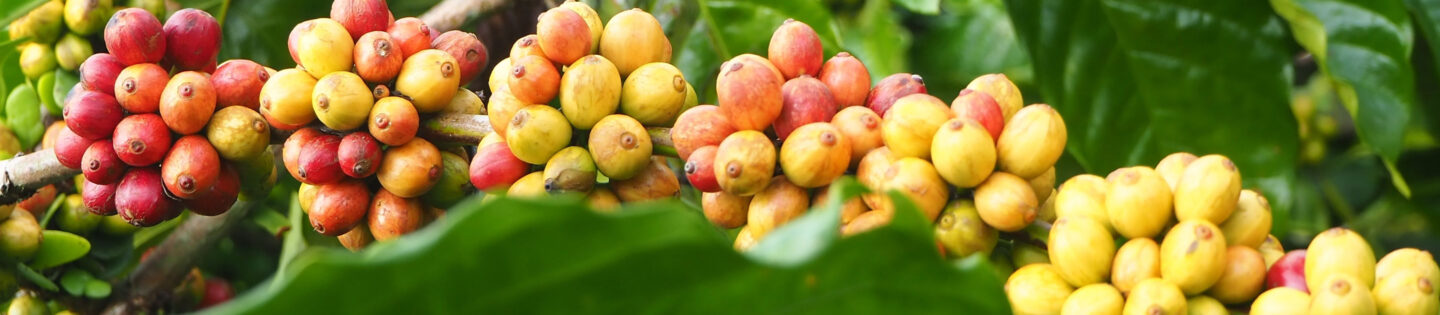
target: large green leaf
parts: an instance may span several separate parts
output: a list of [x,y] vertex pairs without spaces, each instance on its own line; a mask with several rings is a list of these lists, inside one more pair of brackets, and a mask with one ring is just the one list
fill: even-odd
[[1415,109],[1416,114],[1412,119],[1419,121],[1427,127],[1432,137],[1440,135],[1440,89],[1433,88],[1440,84],[1440,80],[1436,74],[1440,72],[1440,52],[1435,48],[1436,43],[1440,43],[1440,0],[1407,0],[1406,2],[1423,36],[1417,41],[1416,50],[1417,54],[1411,56],[1416,74],[1417,105]]
[[[1410,195],[1409,187],[1393,166],[1402,151],[1404,136],[1415,100],[1414,74],[1410,61],[1414,35],[1409,14],[1401,0],[1270,0],[1273,10],[1289,22],[1297,42],[1314,55],[1320,67],[1336,84],[1337,92],[1356,123],[1356,131],[1364,142],[1379,154],[1391,172],[1393,182],[1403,195]],[[1433,21],[1431,9],[1420,10],[1417,14]]]
[[912,29],[916,38],[913,48],[909,51],[910,68],[925,79],[928,93],[946,100],[952,98],[974,78],[987,73],[1004,73],[1023,90],[1031,90],[1033,81],[1030,59],[1020,44],[1001,0],[947,0],[942,3],[943,10],[936,17],[914,17]]
[[843,27],[843,49],[849,52],[864,63],[870,74],[872,82],[878,82],[886,76],[910,71],[907,54],[912,44],[912,34],[900,24],[895,12],[893,11],[890,0],[871,0],[866,2],[861,10],[852,16],[842,16],[837,18]]
[[245,0],[236,0],[229,6],[222,29],[223,37],[219,58],[222,62],[229,59],[249,59],[272,68],[279,69],[294,67],[295,63],[288,53],[287,39],[290,32],[297,24],[306,20],[329,16],[330,1]]
[[[970,261],[957,265],[938,258],[928,224],[898,224],[848,238],[831,240],[813,259],[800,260],[794,268],[758,263],[731,249],[730,239],[710,225],[697,210],[674,201],[631,206],[616,214],[600,214],[587,210],[579,199],[561,198],[542,200],[502,199],[483,204],[476,197],[452,209],[446,219],[412,235],[356,253],[320,246],[301,254],[290,267],[292,272],[275,279],[270,289],[258,289],[212,311],[219,313],[437,313],[856,313],[936,313],[963,309],[979,313],[1009,313],[1000,278],[987,263]],[[831,208],[800,219],[811,221]],[[794,232],[823,230],[796,228]],[[898,211],[915,211],[904,206]]]
[[9,0],[0,3],[0,28],[8,28],[9,23],[15,19],[17,19],[26,14],[34,8],[46,2],[48,0]]
[[1013,23],[1032,59],[1039,91],[1025,91],[1027,100],[1039,100],[1053,105],[1064,116],[1069,134],[1068,152],[1090,173],[1104,174],[1127,165],[1152,165],[1171,152],[1186,151],[1198,154],[1224,153],[1239,166],[1247,187],[1260,188],[1281,216],[1294,204],[1293,184],[1298,142],[1297,125],[1289,109],[1291,75],[1287,34],[1283,22],[1262,3],[1240,2],[1097,0],[1059,0],[1025,1],[1007,1]]

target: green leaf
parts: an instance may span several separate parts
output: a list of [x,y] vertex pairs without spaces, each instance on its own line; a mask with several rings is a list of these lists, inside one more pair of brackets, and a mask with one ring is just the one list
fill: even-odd
[[51,91],[54,89],[55,81],[55,72],[61,72],[61,69],[58,69],[54,72],[44,74],[35,82],[35,90],[40,102],[48,112],[55,113],[60,113],[60,108],[56,101],[53,93],[46,93],[46,91]]
[[42,236],[42,241],[36,255],[28,264],[32,268],[42,270],[62,265],[85,256],[90,251],[91,245],[85,238],[68,232],[52,230],[44,230]]
[[60,280],[60,286],[68,293],[73,296],[82,296],[85,292],[87,286],[94,278],[87,271],[79,269],[71,269],[63,273]]
[[6,123],[14,133],[16,137],[20,142],[22,149],[27,150],[35,146],[43,135],[45,126],[43,126],[40,117],[40,100],[33,87],[28,84],[21,84],[10,91],[5,105]]
[[0,27],[8,28],[10,22],[23,16],[36,7],[44,3],[49,0],[13,0],[0,3]]
[[42,289],[49,291],[59,291],[59,287],[52,281],[33,269],[23,264],[16,264],[16,274],[19,278],[31,283]]
[[[69,93],[80,80],[77,72],[57,70],[55,74],[55,79],[53,88],[50,92],[53,98],[56,102],[58,106],[52,109],[51,115],[59,117],[62,112]],[[45,90],[40,90],[39,93],[45,93]]]
[[[1297,42],[1314,55],[1322,71],[1333,81],[1341,100],[1355,121],[1357,134],[1373,150],[1379,154],[1391,173],[1392,182],[1403,195],[1410,196],[1410,190],[1401,174],[1393,167],[1402,150],[1405,130],[1409,126],[1411,109],[1415,101],[1414,73],[1410,63],[1414,35],[1409,14],[1401,0],[1270,0],[1273,10],[1289,22]],[[1416,14],[1430,20],[1433,29],[1433,12],[1421,10]]]
[[731,249],[731,241],[709,224],[698,211],[675,201],[632,205],[615,214],[597,214],[572,197],[537,200],[500,199],[484,204],[473,198],[453,208],[447,217],[416,233],[354,253],[335,248],[311,248],[294,260],[291,271],[273,280],[273,290],[255,290],[211,311],[215,313],[319,312],[352,313],[401,312],[518,313],[706,313],[721,310],[732,313],[930,313],[962,309],[980,313],[1008,313],[1008,306],[995,271],[986,264],[956,265],[938,258],[931,233],[910,233],[893,226],[835,241],[817,256],[792,268],[751,261]]
[[1187,151],[1200,155],[1216,153],[1226,155],[1238,165],[1247,187],[1259,188],[1280,213],[1294,205],[1293,183],[1298,144],[1297,124],[1289,108],[1291,78],[1290,51],[1284,25],[1263,3],[1106,0],[1067,0],[1007,1],[1013,22],[1032,59],[1038,91],[1025,91],[1027,100],[1038,100],[1054,106],[1064,117],[1069,135],[1067,150],[1088,173],[1103,174],[1129,165],[1152,165],[1171,152]]
[[289,224],[292,228],[287,231],[284,237],[276,274],[288,274],[289,266],[301,252],[305,250],[308,246],[304,236],[304,231],[308,226],[305,222],[306,215],[299,205],[298,194],[294,194],[290,199],[288,220]]
[[938,16],[913,18],[914,46],[909,51],[909,68],[924,78],[928,93],[949,101],[975,77],[991,73],[1004,73],[1024,91],[1033,90],[1033,80],[1030,59],[1020,44],[1003,3],[999,0],[947,0],[942,3],[943,9]]
[[896,0],[896,3],[909,10],[918,13],[932,15],[940,13],[940,0]]
[[102,299],[108,297],[112,291],[111,285],[107,282],[96,279],[93,279],[87,283],[85,290],[85,296],[92,299]]

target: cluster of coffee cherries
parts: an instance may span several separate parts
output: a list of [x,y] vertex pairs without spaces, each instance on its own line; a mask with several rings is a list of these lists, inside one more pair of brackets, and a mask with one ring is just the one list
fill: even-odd
[[[1196,156],[1182,151],[1165,157],[1155,167],[1135,166],[1117,169],[1105,177],[1087,174],[1067,179],[1038,212],[1039,220],[1049,224],[1048,238],[1026,259],[1015,259],[1017,269],[1007,280],[1006,291],[1015,312],[1029,314],[1053,313],[1202,314],[1228,314],[1227,306],[1241,308],[1248,306],[1253,314],[1307,313],[1375,314],[1434,314],[1440,306],[1433,284],[1440,279],[1440,270],[1429,253],[1413,249],[1396,250],[1378,263],[1370,246],[1358,233],[1339,227],[1318,234],[1306,249],[1286,254],[1277,239],[1270,234],[1272,218],[1269,201],[1257,191],[1242,188],[1240,170],[1223,155]],[[936,234],[946,246],[961,245],[965,253],[987,253],[996,246],[996,231],[972,224],[955,234]]]
[[300,182],[299,197],[314,230],[324,235],[337,236],[348,249],[357,250],[376,240],[384,241],[415,231],[439,214],[433,207],[449,207],[473,190],[467,179],[468,153],[461,147],[443,147],[416,136],[423,116],[445,113],[479,114],[483,105],[478,95],[460,86],[474,78],[486,63],[486,50],[476,35],[456,30],[437,35],[418,18],[408,17],[396,20],[383,0],[333,1],[330,17],[310,20],[298,24],[290,34],[288,48],[298,67],[280,70],[263,86],[258,99],[261,113],[275,129],[295,131],[284,142],[282,157],[285,168]]
[[59,162],[66,167],[80,169],[86,179],[81,188],[85,206],[98,215],[119,215],[134,226],[151,226],[178,216],[183,208],[200,215],[216,215],[226,212],[236,200],[243,181],[272,182],[273,162],[265,153],[269,140],[269,129],[255,109],[258,90],[269,76],[271,71],[249,60],[233,60],[217,67],[216,62],[221,37],[220,26],[210,14],[193,8],[177,11],[163,24],[149,12],[135,7],[117,11],[103,30],[108,53],[94,54],[80,65],[81,85],[68,97],[63,113],[67,128],[61,130],[53,148]]
[[596,209],[612,209],[616,204],[674,197],[680,190],[679,178],[659,153],[647,127],[670,127],[683,110],[698,103],[696,94],[679,69],[670,64],[671,46],[658,20],[649,13],[636,9],[620,12],[603,24],[598,14],[585,3],[571,0],[540,15],[536,33],[519,39],[491,74],[489,84],[493,93],[487,111],[496,130],[481,142],[470,169],[470,180],[476,188],[492,193],[488,196],[533,197],[565,193],[584,194]]
[[[844,51],[824,61],[822,43],[813,28],[803,22],[787,20],[773,33],[766,58],[745,53],[722,64],[717,82],[718,106],[702,105],[682,113],[671,135],[682,158],[686,159],[685,173],[690,183],[703,192],[702,208],[713,223],[724,228],[741,228],[735,246],[744,250],[781,225],[804,214],[814,201],[823,200],[825,187],[852,170],[862,184],[877,192],[896,190],[915,202],[925,218],[937,222],[937,228],[949,230],[964,209],[973,209],[980,199],[997,199],[995,204],[980,202],[979,207],[1002,213],[1011,205],[1029,205],[1028,215],[989,219],[983,223],[1007,231],[1020,230],[1034,220],[1041,196],[1050,194],[1054,180],[1054,166],[1066,143],[1065,127],[1057,112],[1045,104],[1023,106],[1019,89],[1002,74],[978,76],[949,104],[927,93],[923,80],[917,75],[905,73],[889,75],[872,87],[870,74],[861,61]],[[843,233],[853,234],[889,223],[895,209],[884,193],[876,193],[846,201],[842,215]],[[951,199],[954,188],[973,189],[976,201]],[[1001,198],[1013,203],[999,205]]]

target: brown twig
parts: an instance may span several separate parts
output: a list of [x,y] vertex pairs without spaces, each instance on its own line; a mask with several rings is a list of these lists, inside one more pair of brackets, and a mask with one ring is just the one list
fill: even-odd
[[38,188],[55,183],[71,179],[76,175],[80,174],[81,170],[68,168],[60,164],[53,151],[46,149],[0,162],[0,205],[16,203],[32,195]]
[[247,218],[250,211],[260,204],[264,200],[239,200],[226,213],[211,217],[194,215],[184,222],[151,253],[148,259],[144,259],[128,277],[114,284],[112,298],[104,313],[112,314],[158,313],[157,306],[164,304],[171,290],[182,281],[190,269],[205,251],[212,247],[220,239],[228,235],[228,231]]
[[419,17],[428,26],[438,32],[443,32],[458,29],[466,22],[477,18],[486,13],[494,11],[507,4],[511,1],[505,0],[444,0]]

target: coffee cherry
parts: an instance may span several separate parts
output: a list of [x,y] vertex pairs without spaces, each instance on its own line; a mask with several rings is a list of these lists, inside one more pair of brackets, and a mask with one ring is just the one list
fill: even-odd
[[1192,297],[1187,300],[1187,314],[1200,315],[1225,315],[1230,314],[1229,310],[1220,302],[1214,298],[1207,296],[1202,295]]
[[119,184],[115,192],[115,204],[120,217],[132,225],[142,227],[149,227],[178,216],[181,210],[179,202],[166,195],[160,169],[156,167],[140,167],[129,170]]
[[974,79],[964,88],[985,93],[994,98],[1000,107],[1007,125],[1011,119],[1023,106],[1023,98],[1018,88],[1008,78],[1005,74],[985,74]]
[[315,231],[328,236],[338,236],[344,234],[363,221],[370,207],[370,193],[364,182],[353,179],[345,179],[340,181],[319,186],[315,193],[315,199],[311,204],[308,216],[312,227]]
[[975,189],[975,199],[981,218],[989,225],[999,230],[1009,232],[1018,231],[1029,225],[1036,218],[1039,201],[1035,198],[1034,193],[1025,180],[1012,174],[1001,172],[995,172],[990,176]]
[[125,66],[120,60],[113,55],[106,53],[98,53],[89,56],[78,68],[81,86],[87,90],[100,92],[111,95],[115,95],[115,90],[114,88],[116,79]]
[[[443,50],[428,49],[419,52],[407,58],[403,64],[400,74],[396,80],[394,91],[411,98],[411,101],[419,113],[431,113],[441,111],[454,96],[460,84],[461,71],[456,60]],[[558,83],[558,74],[555,79]]]
[[715,164],[714,160],[718,152],[718,147],[713,145],[699,148],[692,152],[689,159],[686,160],[683,170],[690,185],[699,191],[709,193],[718,192],[722,191],[716,177],[716,173],[713,168]]
[[638,202],[656,200],[675,197],[680,191],[679,181],[673,170],[669,168],[665,158],[657,156],[651,158],[641,172],[635,176],[624,180],[612,180],[610,186],[622,202]]
[[433,40],[433,47],[448,53],[456,60],[460,73],[460,84],[466,85],[477,77],[487,64],[488,58],[488,53],[483,43],[472,33],[455,30],[451,30],[441,34]]
[[546,191],[552,194],[558,194],[568,192],[588,193],[595,185],[597,172],[594,161],[586,149],[576,146],[571,146],[562,149],[555,154],[545,163],[544,172],[544,184]]
[[1235,209],[1241,188],[1241,177],[1239,171],[1229,159],[1220,155],[1207,155],[1192,162],[1186,169],[1174,190],[1174,197],[1176,217],[1181,220],[1194,219],[1203,219],[1217,224],[1226,220]]
[[1090,174],[1083,174],[1072,177],[1062,184],[1055,196],[1054,210],[1057,217],[1086,217],[1098,220],[1108,229],[1113,230],[1106,209],[1106,182],[1104,178]]
[[1435,313],[1440,307],[1440,292],[1435,289],[1436,277],[1432,275],[1427,276],[1413,270],[1403,270],[1378,279],[1376,286],[1373,290],[1374,301],[1380,314],[1428,314]]
[[598,53],[602,35],[604,29],[599,14],[589,5],[582,1],[567,1],[562,4],[559,7],[568,9],[578,14],[586,23],[590,38],[590,49],[589,54],[593,54]]
[[1054,109],[1044,104],[1037,104],[1020,109],[1012,119],[1008,120],[996,143],[998,168],[1026,178],[1032,178],[1051,168],[1065,149],[1067,133],[1064,121]]
[[311,105],[318,119],[327,127],[337,130],[352,130],[366,125],[368,115],[372,110],[375,100],[366,84],[358,75],[344,71],[336,71],[326,75],[317,82],[311,96]]
[[827,185],[844,174],[850,163],[851,150],[849,142],[836,127],[826,122],[819,122],[802,126],[794,131],[784,142],[779,151],[779,163],[783,172],[796,185],[807,188],[813,188]]
[[240,176],[234,168],[228,164],[221,167],[217,180],[209,189],[201,193],[195,198],[183,201],[184,206],[192,212],[199,215],[214,216],[227,212],[237,199],[241,188]]
[[[272,121],[286,125],[302,126],[316,119],[316,115],[311,104],[311,97],[317,83],[316,78],[302,70],[293,68],[279,71],[272,76],[263,86],[260,93],[260,113]],[[280,124],[275,127],[284,127]]]
[[167,84],[161,95],[160,101],[159,112],[165,123],[172,131],[184,135],[196,134],[205,127],[216,108],[215,91],[209,79],[201,72],[187,71],[175,75]]
[[138,8],[128,8],[117,11],[111,18],[104,30],[104,41],[108,52],[116,57],[126,66],[142,63],[158,63],[165,56],[167,43],[162,24],[155,16],[148,12]]
[[847,52],[841,52],[825,62],[820,71],[818,78],[825,83],[833,94],[837,105],[841,107],[864,106],[870,89],[870,74],[861,61]]
[[1225,257],[1225,268],[1219,280],[1208,290],[1207,294],[1222,302],[1234,304],[1253,300],[1262,291],[1266,276],[1266,271],[1263,258],[1258,251],[1250,247],[1240,246],[1231,246],[1227,251]]
[[1343,274],[1352,276],[1355,284],[1363,286],[1368,289],[1374,282],[1376,274],[1376,260],[1370,246],[1362,236],[1355,232],[1344,228],[1336,227],[1320,233],[1312,241],[1307,249],[1305,263],[1305,275],[1307,286],[1312,294],[1316,294],[1326,286],[1330,277],[1335,274]]
[[1061,308],[1060,314],[1120,314],[1124,305],[1124,300],[1119,291],[1112,286],[1102,283],[1097,283],[1084,286],[1077,289],[1067,298]]
[[[973,201],[961,199],[950,203],[941,214],[935,226],[935,237],[944,247],[950,257],[964,258],[977,253],[987,254],[991,252],[997,243],[998,237],[998,231],[985,224],[980,217]],[[864,203],[858,203],[862,208]]]
[[139,114],[125,117],[115,128],[114,136],[112,145],[118,157],[127,164],[137,167],[153,165],[161,161],[169,150],[171,145],[170,132],[159,115],[153,114]]
[[[992,138],[985,132],[982,126],[974,121],[957,118],[945,122],[934,135],[930,148],[932,161],[942,178],[952,185],[962,188],[971,188],[977,186],[992,174],[995,167],[995,149]],[[1043,198],[1037,194],[1037,200],[1048,197],[1049,190]]]
[[336,237],[343,247],[353,252],[359,252],[375,240],[369,231],[368,227],[364,224],[358,224],[348,232]]
[[661,126],[669,124],[674,121],[684,105],[687,92],[688,85],[679,69],[667,63],[650,63],[637,68],[627,77],[622,86],[619,109],[621,113],[631,116],[645,125],[654,126]]
[[1312,287],[1312,298],[1309,306],[1310,314],[1374,314],[1376,310],[1374,298],[1369,289],[1362,281],[1365,281],[1347,274],[1338,273],[1329,275],[1323,282],[1319,282],[1320,286]]
[[[949,195],[949,188],[929,162],[918,158],[905,157],[897,159],[884,173],[880,191],[898,191],[914,203],[916,207],[928,221],[933,222],[944,207]],[[881,195],[874,210],[892,213],[897,208],[887,192]]]
[[702,193],[702,209],[707,219],[713,224],[719,227],[727,229],[731,229],[743,226],[747,221],[749,205],[752,200],[753,196],[738,196],[720,191],[716,192],[708,192]]
[[[885,173],[889,170],[890,166],[897,158],[891,154],[889,148],[883,146],[870,151],[866,154],[857,165],[856,170],[856,176],[858,181],[863,185],[875,192],[883,191],[882,184],[885,178]],[[880,197],[883,193],[862,194],[863,201],[872,209],[877,208],[881,205]]]
[[96,184],[87,180],[84,183],[81,192],[85,207],[93,214],[105,216],[110,216],[116,214],[115,201],[115,193],[118,183],[114,184]]
[[572,130],[561,113],[557,110],[546,105],[531,105],[520,110],[508,123],[506,138],[506,142],[510,147],[515,156],[531,164],[544,164],[557,152],[567,146],[571,141]]
[[776,162],[776,150],[767,137],[758,131],[748,130],[741,130],[730,135],[719,145],[714,167],[716,178],[723,191],[740,196],[748,196],[756,194],[765,188],[771,180]]
[[1196,155],[1186,152],[1177,152],[1166,156],[1155,167],[1156,171],[1159,172],[1173,191],[1177,186],[1186,169],[1194,160],[1198,159]]
[[606,58],[614,62],[619,70],[621,76],[627,76],[633,71],[643,65],[654,62],[669,62],[672,54],[672,48],[658,20],[650,13],[637,9],[631,9],[615,14],[605,25],[599,44],[599,52]]
[[1134,238],[1123,244],[1116,252],[1111,271],[1110,282],[1122,292],[1129,293],[1141,281],[1150,278],[1161,278],[1159,253],[1160,249],[1159,245],[1149,238]]
[[390,34],[382,31],[373,31],[359,37],[354,50],[354,58],[356,73],[367,82],[378,83],[388,82],[394,79],[399,73],[403,64],[404,57],[400,47],[395,43]]
[[[738,130],[763,130],[772,124],[778,117],[783,107],[782,87],[784,80],[781,74],[768,60],[752,54],[743,54],[723,63],[717,81],[717,92],[719,110]],[[627,74],[624,67],[620,67],[622,75]],[[612,26],[607,32],[616,28]]]
[[516,181],[528,172],[529,165],[514,156],[506,143],[500,142],[481,145],[471,163],[469,170],[471,184],[478,190],[485,191],[495,188],[508,186]]
[[172,195],[180,199],[194,199],[208,192],[218,179],[220,175],[220,156],[203,136],[191,135],[182,137],[173,144],[162,165],[161,171],[167,191]]
[[1185,314],[1187,308],[1185,296],[1177,286],[1159,278],[1149,278],[1139,282],[1129,294],[1123,310],[1123,314]]
[[927,92],[922,78],[918,75],[906,73],[897,73],[884,78],[870,90],[865,105],[883,117],[887,117],[889,109],[900,98],[914,94],[924,94]]
[[1287,287],[1295,289],[1308,294],[1310,292],[1306,283],[1306,276],[1304,268],[1306,257],[1306,250],[1302,249],[1290,251],[1283,256],[1269,267],[1267,272],[1265,288],[1270,289],[1282,287]]
[[546,56],[554,62],[562,64],[570,64],[591,52],[592,45],[598,45],[590,36],[589,24],[579,13],[570,9],[559,7],[555,7],[541,14],[538,22],[536,31],[538,42]]
[[76,134],[67,126],[61,127],[53,149],[57,159],[63,167],[74,169],[82,169],[83,165],[82,162],[84,154],[94,141],[80,136]]
[[1059,273],[1050,264],[1033,264],[1022,267],[1011,274],[1004,286],[1006,295],[1009,300],[1012,310],[1017,314],[1056,314],[1060,312],[1066,299],[1071,295],[1074,289],[1062,279]]
[[[652,141],[642,125],[631,117],[623,115],[609,115],[597,122],[590,132],[588,142],[588,147],[596,163],[597,169],[606,176],[615,180],[623,180],[636,176],[647,164],[652,153]],[[773,170],[773,154],[772,152],[771,171],[766,172],[767,177]]]
[[385,31],[390,25],[396,21],[388,7],[385,0],[341,0],[332,2],[330,13],[329,17],[342,25],[351,38],[358,38],[364,34],[376,31]]
[[788,180],[786,176],[782,175],[771,178],[765,188],[754,195],[749,204],[747,215],[747,227],[756,239],[761,239],[780,226],[803,215],[809,207],[810,198],[805,189],[795,185]]
[[1049,257],[1057,272],[1071,285],[1083,286],[1102,282],[1109,278],[1109,274],[1116,253],[1114,240],[1107,229],[1095,219],[1082,217],[1060,217],[1051,229],[1047,244],[1049,248]]
[[418,199],[410,198],[403,198],[395,195],[384,189],[380,189],[374,196],[369,207],[369,212],[367,216],[367,224],[368,230],[376,241],[388,241],[413,232],[424,226],[424,206]]
[[318,18],[299,23],[294,30],[297,37],[293,43],[292,48],[298,54],[298,65],[315,78],[320,78],[332,72],[349,70],[353,64],[354,39],[341,23],[329,18]]
[[439,150],[431,143],[423,139],[417,138],[403,145],[389,148],[382,161],[376,176],[382,187],[396,195],[405,198],[413,198],[422,195],[437,183],[441,174],[443,165]]
[[235,161],[250,159],[264,152],[270,141],[270,130],[268,125],[260,114],[246,107],[240,106],[229,106],[221,109],[214,113],[206,129],[206,138],[210,139],[217,153],[226,160]]
[[82,91],[69,99],[62,113],[69,129],[77,135],[89,140],[100,140],[110,137],[117,128],[117,124],[122,120],[124,114],[121,108],[114,98],[109,95],[98,92]]
[[1172,228],[1161,243],[1160,254],[1161,275],[1166,281],[1172,283],[1188,294],[1197,294],[1211,287],[1222,277],[1226,267],[1226,248],[1223,236],[1217,227],[1207,221],[1201,220],[1184,220]]
[[1112,226],[1120,234],[1128,238],[1152,237],[1158,235],[1172,217],[1170,192],[1163,179],[1154,170],[1144,166],[1137,166],[1118,169],[1107,176],[1105,192],[1105,206]]
[[835,102],[834,97],[824,83],[807,75],[788,80],[782,87],[782,108],[780,114],[772,125],[781,141],[788,138],[792,131],[805,125],[818,122],[827,122],[831,120],[839,109]]
[[1311,301],[1311,297],[1306,293],[1292,288],[1284,287],[1268,290],[1257,297],[1251,305],[1250,309],[1252,314],[1308,314]]
[[671,137],[679,154],[682,159],[688,159],[696,149],[706,146],[717,146],[730,134],[737,130],[722,113],[719,107],[712,105],[700,105],[685,111],[679,115],[671,131]]
[[[475,191],[470,181],[469,170],[470,163],[463,155],[450,152],[441,152],[442,162],[442,173],[440,178],[434,186],[420,198],[425,204],[434,207],[445,209],[457,204]],[[595,180],[591,179],[592,185]]]
[[997,102],[989,95],[983,92],[968,89],[960,91],[957,97],[952,101],[950,107],[957,117],[973,120],[981,124],[992,138],[992,140],[998,140],[1002,133],[1005,122],[1004,116]]
[[304,183],[315,185],[322,185],[337,182],[346,177],[339,164],[339,148],[342,138],[338,136],[326,134],[321,134],[304,143],[298,158],[298,175],[296,179]]
[[791,79],[806,75],[815,76],[820,73],[824,54],[821,42],[815,30],[805,23],[791,19],[787,19],[779,26],[770,39],[768,50],[769,60],[779,69],[786,79]]
[[940,99],[924,94],[914,94],[895,101],[894,106],[882,121],[881,133],[885,144],[898,157],[915,157],[928,160],[931,156],[931,147],[934,135],[945,123],[953,117],[953,113]]
[[367,133],[362,131],[352,133],[342,138],[337,152],[340,169],[347,175],[353,178],[362,179],[373,175],[377,170],[383,154],[379,142]]
[[107,139],[94,142],[86,149],[80,167],[87,181],[99,184],[111,184],[118,183],[127,171],[128,166],[120,160],[116,153],[110,140]]
[[206,71],[205,67],[210,67],[212,72],[221,44],[221,28],[215,18],[205,11],[188,8],[173,12],[168,18],[163,28],[166,43],[165,52],[165,60],[172,63],[181,70]]
[[394,43],[402,53],[403,58],[407,58],[423,50],[431,48],[431,29],[420,19],[413,17],[407,17],[395,20],[386,31],[394,41]]
[[1259,248],[1266,238],[1271,228],[1272,219],[1270,206],[1266,198],[1255,191],[1246,189],[1240,192],[1239,201],[1231,214],[1220,226],[1228,243],[1232,245],[1240,245],[1255,248]]
[[216,92],[216,102],[218,107],[237,106],[243,106],[255,111],[259,111],[259,98],[261,90],[274,71],[252,61],[243,59],[233,59],[220,64],[210,78],[212,84]]
[[286,140],[282,148],[282,161],[285,168],[289,171],[292,178],[299,179],[303,178],[300,174],[300,157],[306,144],[323,135],[319,130],[311,128],[304,128],[298,130],[290,135]]

